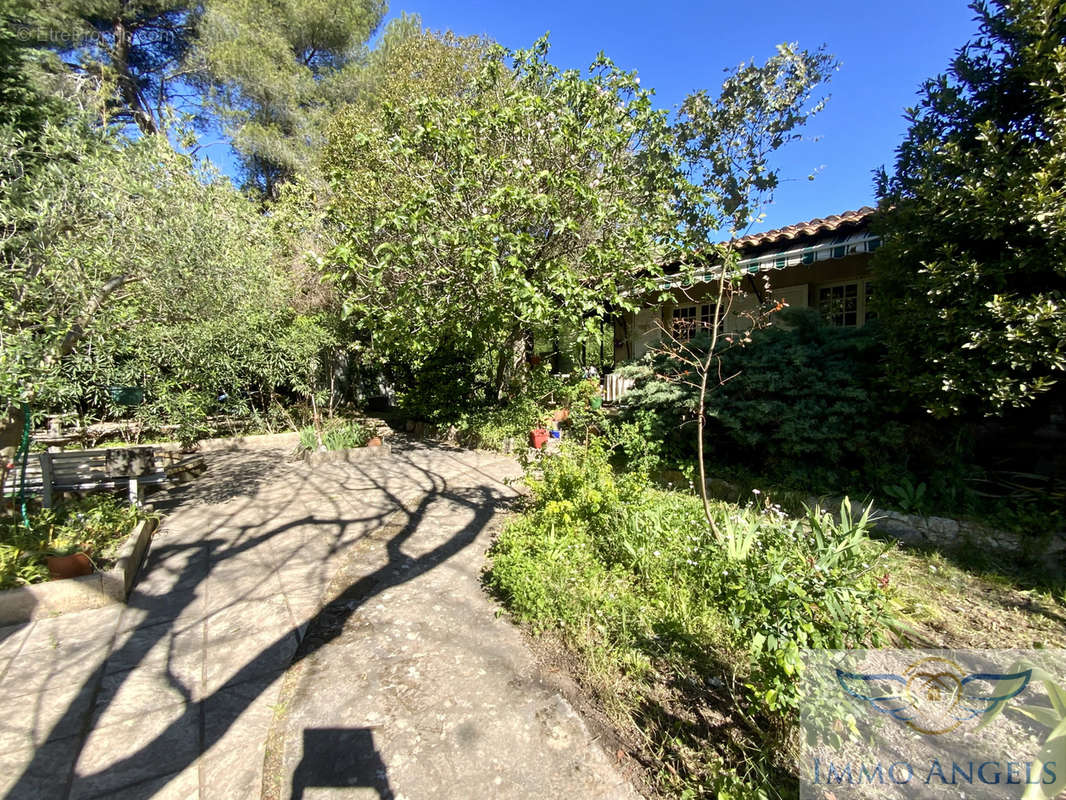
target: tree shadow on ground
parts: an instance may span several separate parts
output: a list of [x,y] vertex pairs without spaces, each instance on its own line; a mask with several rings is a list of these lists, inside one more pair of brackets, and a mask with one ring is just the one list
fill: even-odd
[[[343,621],[374,596],[428,572],[472,543],[487,524],[507,493],[489,485],[454,491],[445,476],[402,456],[395,468],[416,474],[418,501],[411,503],[389,486],[390,464],[378,464],[374,470],[349,467],[346,475],[364,489],[373,488],[387,500],[386,507],[353,513],[332,493],[315,484],[313,471],[279,467],[279,458],[256,454],[242,469],[201,477],[226,485],[186,499],[189,504],[225,502],[224,513],[212,529],[230,528],[234,535],[209,536],[189,542],[161,540],[150,555],[150,570],[167,577],[167,590],[157,594],[135,590],[128,606],[142,617],[130,635],[103,660],[80,687],[94,696],[88,710],[73,702],[50,730],[80,730],[66,774],[56,776],[53,796],[67,798],[76,785],[79,796],[107,795],[121,789],[123,797],[149,797],[159,790],[163,773],[172,777],[192,765],[227,733],[243,712],[287,668],[315,652],[343,630]],[[389,519],[397,524],[387,526],[386,563],[344,588],[336,599],[316,612],[307,626],[291,624],[278,631],[219,686],[206,686],[199,701],[180,669],[180,616],[203,600],[206,577],[255,554],[256,548],[296,528],[314,529],[317,544],[328,543],[327,549],[310,555],[324,564],[363,537],[380,533]],[[75,767],[96,721],[104,714],[129,674],[163,643],[167,646],[165,669],[167,684],[184,699],[184,710],[162,730],[108,766],[75,775]],[[291,484],[292,498],[309,491],[322,513],[299,516],[273,525],[235,524],[238,516],[256,503],[251,494],[283,473]],[[433,502],[445,497],[471,511],[473,517],[449,539],[416,557],[403,550]],[[40,746],[5,797],[12,798],[41,797],[40,777],[55,770],[55,753]],[[275,557],[280,562],[300,556],[300,544]],[[245,687],[238,703],[226,689]],[[245,595],[238,594],[230,604],[236,611]],[[314,638],[302,638],[305,628],[319,632]],[[213,710],[209,724],[203,722],[204,708]],[[154,765],[154,772],[144,775],[145,765]],[[107,678],[108,692],[100,690]],[[203,624],[194,616],[191,625]]]

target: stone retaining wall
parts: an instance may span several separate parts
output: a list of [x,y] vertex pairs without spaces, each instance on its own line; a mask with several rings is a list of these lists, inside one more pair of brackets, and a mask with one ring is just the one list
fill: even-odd
[[0,626],[18,624],[64,612],[85,610],[127,601],[152,536],[158,524],[155,519],[139,522],[132,530],[120,550],[115,564],[111,569],[73,578],[57,580],[0,591]]

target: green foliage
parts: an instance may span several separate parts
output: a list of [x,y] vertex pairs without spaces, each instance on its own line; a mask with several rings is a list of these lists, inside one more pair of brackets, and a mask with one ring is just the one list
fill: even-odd
[[190,66],[208,90],[209,102],[241,157],[247,184],[273,200],[277,198],[280,183],[312,168],[323,137],[323,117],[355,98],[363,86],[368,55],[366,44],[380,24],[387,5],[379,0],[351,0],[341,3],[306,0],[215,0],[207,3],[198,18]]
[[[688,494],[653,489],[638,470],[616,475],[602,440],[593,439],[587,448],[564,444],[559,454],[541,459],[527,479],[533,493],[530,509],[503,532],[493,548],[489,582],[516,616],[539,630],[557,629],[592,661],[626,665],[653,684],[655,675],[671,674],[680,685],[692,687],[731,684],[739,705],[765,722],[767,734],[785,724],[797,707],[799,649],[849,647],[878,642],[886,615],[884,594],[873,576],[882,548],[867,540],[867,516],[854,517],[846,502],[837,517],[816,510],[795,521],[769,503],[743,507],[716,502],[712,510],[725,537],[725,546],[714,539],[705,523],[700,499]],[[680,781],[688,789],[713,786],[721,765],[714,765],[707,741],[685,743],[702,756],[694,763],[671,765],[687,771]],[[680,745],[667,739],[651,743],[669,755]],[[711,730],[689,731],[680,735],[711,738]],[[707,701],[696,688],[688,702]]]
[[[58,98],[44,94],[32,84],[27,63],[31,55],[18,31],[13,16],[24,8],[21,3],[4,0],[0,4],[0,130],[4,131],[5,138],[13,131],[39,133],[43,125],[48,119],[63,116],[63,107]],[[5,171],[14,164],[5,164]]]
[[[1043,683],[1047,698],[1048,704],[1026,703],[999,703],[982,719],[978,730],[985,728],[1001,713],[1006,709],[1024,716],[1046,731],[1043,744],[1033,764],[1033,770],[1043,770],[1045,765],[1054,773],[1057,764],[1066,763],[1066,690],[1056,681],[1056,675],[1031,662],[1019,660],[1009,668],[1008,673],[1017,673],[1027,670],[1031,671],[1029,681]],[[1059,771],[1054,780],[1048,783],[1034,783],[1027,785],[1021,796],[1022,800],[1051,800],[1060,796],[1066,785],[1066,775]],[[1015,685],[1012,689],[1025,687]]]
[[779,172],[770,165],[770,157],[783,145],[801,138],[800,128],[824,107],[826,100],[814,94],[839,66],[823,48],[810,53],[794,44],[778,44],[777,53],[760,66],[752,62],[742,64],[725,79],[719,96],[712,101],[705,90],[695,91],[683,101],[675,131],[683,161],[698,191],[682,195],[681,211],[697,246],[705,248],[725,228],[731,238],[743,232],[755,221],[779,184]]
[[453,405],[432,405],[440,394],[420,395],[405,395],[402,407],[417,418],[440,426],[454,426],[458,440],[480,448],[501,449],[509,439],[517,449],[525,448],[531,429],[550,426],[555,411],[566,410],[569,417],[560,423],[566,437],[583,440],[590,431],[604,431],[607,427],[602,409],[593,401],[599,397],[599,382],[572,378],[561,378],[551,373],[547,364],[529,368],[527,380],[521,391],[499,403],[488,403],[481,394],[466,388]]
[[481,408],[485,399],[486,375],[490,368],[480,359],[476,348],[442,343],[439,348],[413,364],[409,363],[394,365],[400,387],[397,396],[397,403],[410,417],[436,424],[453,424],[464,414]]
[[547,407],[527,395],[500,406],[486,406],[461,414],[455,423],[460,441],[467,441],[482,449],[504,449],[510,439],[516,450],[527,446],[531,430],[543,426],[550,412]]
[[[365,447],[372,437],[376,436],[376,429],[371,425],[363,421],[344,420],[335,418],[327,421],[323,424],[321,432],[321,442],[326,451],[334,451]],[[311,452],[319,451],[318,434],[314,426],[309,426],[300,430],[300,447],[304,450]]]
[[195,22],[195,8],[186,0],[87,0],[83,2],[32,3],[16,1],[8,4],[10,17],[23,41],[53,56],[38,59],[42,67],[36,71],[38,83],[56,94],[66,95],[113,121],[136,125],[144,134],[164,131],[172,102],[180,100],[182,92],[178,78]]
[[939,416],[992,414],[1014,407],[1025,407],[1058,383],[1066,366],[1066,86],[1066,19],[1059,0],[997,0],[975,3],[980,29],[977,37],[958,52],[947,73],[925,82],[918,107],[907,112],[911,130],[899,149],[893,174],[880,179],[881,230],[885,244],[876,255],[877,296],[887,330],[893,369],[899,384]]
[[5,518],[0,529],[0,589],[46,581],[50,575],[45,560],[49,556],[83,552],[89,554],[97,568],[106,567],[117,555],[118,550],[135,524],[150,517],[150,513],[121,501],[112,495],[103,494],[61,503],[51,509],[40,509],[28,518],[29,527],[20,519]]
[[493,382],[499,395],[506,392],[528,333],[552,335],[560,325],[577,334],[567,340],[578,346],[583,336],[598,336],[599,320],[611,306],[630,308],[643,291],[655,288],[653,270],[664,239],[677,229],[670,202],[681,179],[669,150],[665,113],[652,108],[651,93],[603,57],[585,73],[557,70],[546,61],[548,45],[544,39],[529,50],[512,54],[495,47],[469,70],[459,57],[461,94],[417,94],[375,107],[356,106],[336,118],[324,157],[333,193],[329,217],[342,233],[334,258],[348,313],[374,330],[374,345],[392,359],[415,365],[448,348],[499,363]]
[[883,487],[884,494],[893,501],[900,510],[906,513],[920,513],[924,508],[924,503],[927,485],[923,482],[916,485],[908,478],[904,478],[900,483]]
[[[730,379],[713,389],[708,399],[707,445],[711,458],[716,464],[741,466],[785,484],[839,492],[850,487],[869,488],[896,482],[907,465],[904,444],[906,428],[881,380],[882,347],[874,328],[848,329],[824,325],[813,312],[799,310],[782,314],[782,324],[751,333],[749,344],[736,339],[720,354],[720,373]],[[630,414],[651,413],[650,427],[662,436],[675,460],[691,457],[698,388],[686,379],[687,365],[664,355],[653,355],[626,371],[638,381],[624,399]],[[689,345],[698,355],[706,352],[707,341],[705,336]]]
[[306,398],[318,389],[324,354],[338,348],[337,318],[305,301],[288,232],[263,215],[214,171],[174,152],[161,136],[128,142],[90,130],[76,120],[70,125],[47,124],[36,139],[15,130],[7,142],[16,159],[41,159],[42,168],[23,170],[0,184],[0,255],[2,259],[0,325],[5,345],[0,353],[0,396],[32,401],[35,406],[65,411],[74,408],[90,416],[127,413],[113,405],[106,388],[113,385],[143,388],[146,402],[136,412],[147,426],[176,423],[194,439],[207,413],[246,416],[272,408],[279,392]]

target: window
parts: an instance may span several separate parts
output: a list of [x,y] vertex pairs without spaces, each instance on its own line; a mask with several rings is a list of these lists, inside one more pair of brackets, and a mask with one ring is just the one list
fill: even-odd
[[675,308],[673,312],[673,333],[675,337],[683,341],[687,341],[691,339],[695,333],[697,309],[697,306],[687,306]]
[[[712,326],[715,308],[714,304],[702,304],[676,307],[673,312],[673,331],[676,338],[683,341],[690,341],[698,331],[709,331]],[[719,332],[724,331],[724,312],[723,317],[719,322]]]
[[842,327],[858,327],[876,318],[876,313],[870,310],[875,285],[870,281],[856,281],[852,282],[822,286],[817,289],[817,307],[824,320],[831,325]]
[[874,295],[874,283],[871,281],[865,281],[864,308],[864,324],[877,318],[877,312],[871,310],[872,306],[872,299]]

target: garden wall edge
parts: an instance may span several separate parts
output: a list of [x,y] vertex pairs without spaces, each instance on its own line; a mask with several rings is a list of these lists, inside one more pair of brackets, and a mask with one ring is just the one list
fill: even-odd
[[52,581],[0,591],[0,626],[20,624],[61,613],[93,609],[116,603],[124,603],[128,597],[153,534],[159,523],[154,519],[146,519],[136,524],[121,547],[115,564],[111,569],[73,578]]

